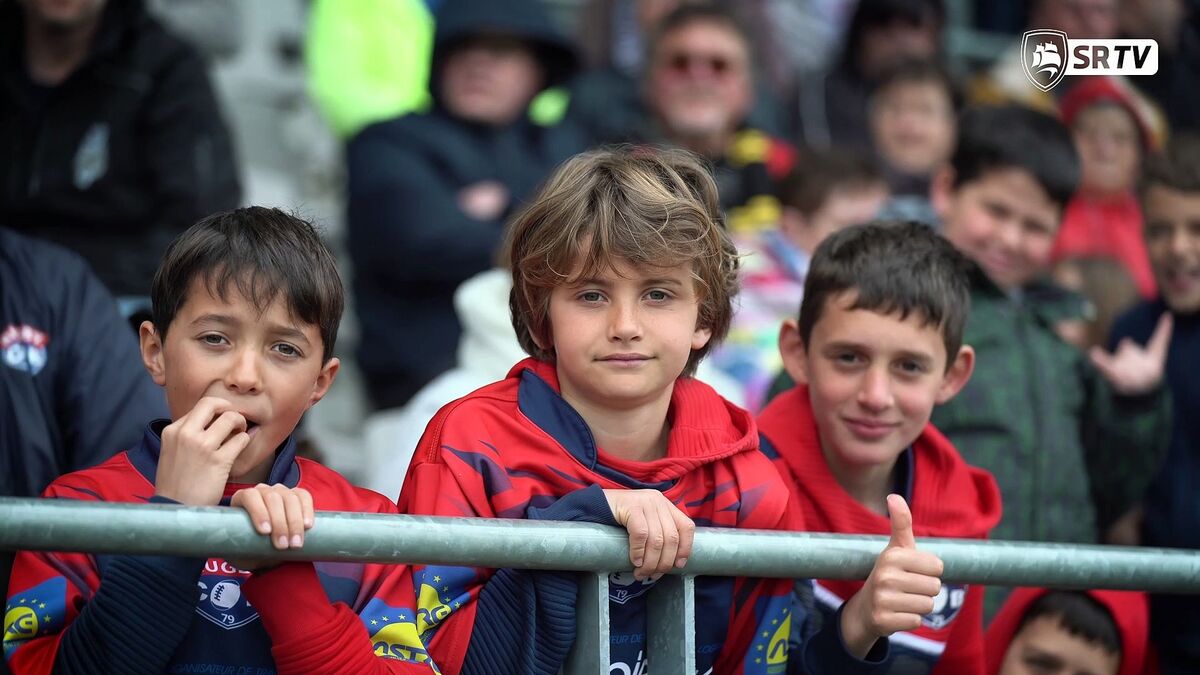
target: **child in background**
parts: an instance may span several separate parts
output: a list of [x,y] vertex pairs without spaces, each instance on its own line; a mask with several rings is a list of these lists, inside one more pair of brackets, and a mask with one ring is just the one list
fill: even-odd
[[783,206],[779,227],[733,237],[742,257],[742,285],[728,339],[713,350],[712,363],[744,386],[745,407],[752,411],[760,410],[771,382],[782,366],[777,345],[779,323],[794,314],[801,301],[804,282],[812,252],[828,236],[846,227],[872,220],[888,196],[887,184],[868,159],[851,153],[830,151],[811,153],[780,183],[778,197]]
[[827,621],[856,615],[864,609],[863,600],[875,593],[906,594],[901,612],[886,618],[893,651],[890,672],[966,674],[983,673],[982,587],[938,583],[941,567],[937,558],[917,550],[911,535],[898,542],[896,531],[901,525],[922,536],[984,538],[1000,518],[1000,494],[990,474],[967,465],[929,421],[933,407],[952,398],[969,379],[975,362],[972,348],[961,343],[969,305],[966,261],[944,240],[922,223],[873,223],[844,230],[828,238],[814,254],[798,319],[788,319],[780,331],[780,350],[788,373],[799,384],[775,398],[759,416],[763,447],[791,488],[792,508],[801,512],[810,530],[848,534],[893,534],[891,551],[906,574],[896,579],[874,574],[865,582],[820,580],[799,582],[798,596],[813,596],[817,616]]
[[[395,514],[395,507],[380,495],[354,486],[332,470],[298,457],[293,432],[303,413],[323,398],[341,367],[332,355],[344,303],[343,289],[334,259],[310,224],[274,209],[251,207],[212,215],[195,224],[171,244],[156,274],[152,290],[153,318],[140,326],[141,356],[154,381],[165,389],[171,419],[150,422],[139,445],[95,467],[65,475],[51,483],[45,497],[94,501],[241,507],[278,549],[300,548],[317,509]],[[308,674],[381,673],[432,673],[412,619],[416,604],[408,567],[382,564],[287,562],[273,566],[211,558],[35,552],[17,554],[6,609],[4,651],[14,674],[261,672]]]
[[1036,588],[1022,588],[1014,591],[1000,612],[991,623],[986,634],[987,675],[1142,675],[1146,664],[1148,620],[1145,595],[1139,592],[1117,591],[1052,591]]
[[[402,513],[592,522],[627,528],[634,571],[610,574],[612,672],[653,672],[654,655],[646,652],[647,595],[663,573],[686,566],[695,525],[780,530],[804,527],[788,510],[788,490],[760,448],[753,418],[691,377],[700,359],[728,330],[737,283],[737,254],[724,228],[713,179],[694,156],[679,151],[613,150],[581,154],[559,169],[532,204],[513,222],[506,246],[514,280],[510,303],[519,341],[532,357],[514,365],[507,378],[445,406],[430,424],[414,456],[399,502]],[[423,640],[444,672],[557,674],[575,637],[577,574],[426,566],[416,573],[422,589]],[[875,673],[887,657],[889,628],[869,618],[899,610],[897,598],[869,594],[856,604],[862,611],[848,614],[789,653],[790,627],[804,618],[793,614],[790,580],[702,577],[696,580],[696,663],[700,673]],[[897,556],[885,554],[875,570],[885,578],[900,573]],[[897,538],[911,538],[911,530],[898,523]]]

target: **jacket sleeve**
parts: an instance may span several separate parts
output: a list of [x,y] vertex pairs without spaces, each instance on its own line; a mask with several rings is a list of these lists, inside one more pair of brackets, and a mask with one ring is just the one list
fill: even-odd
[[66,295],[55,305],[63,309],[59,317],[63,324],[59,334],[64,342],[64,362],[58,375],[59,404],[56,412],[65,447],[65,465],[58,468],[62,474],[97,464],[137,443],[148,421],[168,416],[163,390],[151,380],[140,359],[136,335],[119,313],[113,298],[82,260],[73,257],[62,292]]
[[[575,638],[575,603],[578,589],[577,575],[568,573],[425,566],[415,571],[418,601],[418,631],[440,671],[470,673],[558,673]],[[445,448],[476,446],[464,440],[470,436],[455,427],[445,408],[433,421],[418,448],[399,498],[401,513],[469,517],[497,517],[487,496],[504,474],[504,468],[478,460],[474,466]],[[613,525],[602,493],[595,487],[576,491],[547,506],[526,508],[526,518],[596,521],[605,515]]]
[[964,603],[946,642],[946,648],[932,671],[933,675],[953,675],[961,673],[985,673],[985,661],[983,641],[983,627],[984,585],[972,584],[968,589]]
[[1085,362],[1083,366],[1087,393],[1087,408],[1082,421],[1082,434],[1099,532],[1103,533],[1113,522],[1139,503],[1167,453],[1171,438],[1171,405],[1169,393],[1165,384],[1142,396],[1119,396],[1098,372]]
[[454,283],[493,266],[494,255],[500,243],[504,226],[500,220],[477,220],[464,213],[458,206],[458,186],[439,173],[432,160],[401,144],[385,124],[368,127],[351,141],[347,149],[348,195],[348,222],[351,252],[356,269],[381,283],[441,282]]
[[203,60],[192,48],[179,45],[169,62],[157,75],[144,120],[142,145],[145,153],[146,174],[158,196],[155,216],[158,225],[167,227],[173,237],[204,215],[237,207],[242,199],[232,139],[223,118]]
[[[256,608],[272,643],[272,653],[279,675],[398,674],[434,674],[428,655],[417,638],[414,623],[406,620],[414,615],[410,567],[403,565],[368,565],[363,582],[371,587],[361,615],[343,603],[331,604],[311,562],[291,562],[252,576],[243,587],[251,604]],[[372,623],[377,627],[388,613],[395,617],[395,625],[379,627],[372,635]],[[394,611],[378,612],[389,605]]]

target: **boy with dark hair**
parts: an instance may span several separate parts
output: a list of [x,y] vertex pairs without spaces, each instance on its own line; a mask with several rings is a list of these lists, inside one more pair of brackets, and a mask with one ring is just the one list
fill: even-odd
[[[303,413],[325,396],[341,365],[332,355],[344,299],[334,259],[310,224],[274,209],[251,207],[213,215],[201,220],[171,244],[153,282],[153,319],[140,325],[142,361],[156,383],[164,387],[172,420],[151,421],[137,446],[96,467],[62,476],[44,492],[48,498],[203,506],[230,504],[245,508],[256,528],[280,549],[300,547],[317,509],[394,514],[395,509],[383,496],[353,486],[335,472],[297,456],[293,431]],[[4,644],[6,659],[15,673],[249,672],[312,673],[431,672],[410,617],[415,606],[409,568],[375,564],[290,562],[249,572],[250,565],[213,558],[20,552],[16,558],[6,612]]]
[[1167,444],[1169,405],[1161,384],[1169,322],[1163,322],[1146,349],[1130,344],[1111,355],[1096,351],[1090,360],[1056,334],[1055,323],[1077,316],[1079,302],[1044,278],[1063,208],[1074,192],[1080,176],[1079,161],[1067,130],[1055,118],[1018,107],[975,110],[964,117],[952,162],[933,181],[932,198],[947,239],[974,263],[970,274],[972,308],[963,337],[978,353],[976,374],[958,397],[934,411],[933,420],[970,462],[994,473],[1007,508],[993,535],[1001,539],[1093,543],[1138,501]]
[[[695,525],[766,529],[801,528],[789,515],[787,490],[759,448],[754,419],[690,376],[701,358],[728,330],[737,283],[737,254],[722,224],[715,183],[695,157],[681,151],[609,150],[583,154],[565,163],[511,227],[506,249],[513,276],[510,305],[519,342],[534,357],[516,364],[507,378],[445,406],[426,429],[399,497],[402,513],[594,522],[627,528],[634,572],[610,574],[612,672],[646,672],[646,595],[665,572],[686,566]],[[417,571],[429,631],[421,636],[440,669],[465,673],[557,673],[574,638],[577,579],[572,573],[426,567]],[[791,609],[789,580],[702,577],[696,580],[696,664],[701,673],[872,672],[887,654],[886,629],[850,614],[789,655],[789,626],[801,620]],[[884,614],[894,610],[895,598],[868,596],[861,605]],[[900,572],[887,554],[878,567],[887,576]]]
[[1146,665],[1148,620],[1145,595],[1139,592],[1119,591],[1050,591],[1038,588],[1022,588],[1015,591],[989,626],[986,636],[987,675],[1041,675],[1085,673],[1089,675],[1143,675]]
[[[1144,213],[1146,248],[1161,297],[1142,303],[1117,320],[1109,343],[1119,351],[1154,339],[1155,327],[1164,311],[1174,318],[1174,327],[1166,351],[1166,379],[1176,409],[1167,457],[1145,496],[1145,512],[1141,530],[1146,545],[1200,549],[1200,509],[1196,498],[1200,490],[1200,420],[1194,412],[1200,410],[1200,265],[1200,136],[1191,134],[1176,136],[1164,154],[1149,158],[1141,186],[1141,202]],[[1200,671],[1200,611],[1194,597],[1151,595],[1152,636],[1160,655],[1162,672],[1167,675]]]
[[[962,345],[962,330],[970,307],[964,259],[947,243],[922,224],[877,222],[849,228],[831,236],[817,249],[810,268],[798,320],[785,321],[778,344],[788,373],[799,384],[775,399],[758,417],[764,448],[791,489],[792,508],[802,512],[806,526],[813,531],[891,535],[895,547],[887,551],[906,574],[898,580],[875,573],[865,581],[801,581],[797,595],[813,597],[819,616],[869,617],[881,632],[902,631],[892,636],[893,666],[905,672],[979,673],[982,668],[982,588],[939,584],[941,561],[916,549],[912,535],[983,539],[1000,518],[1000,495],[990,475],[963,462],[951,444],[928,423],[933,406],[950,400],[969,379],[975,362],[972,347]],[[880,619],[867,614],[864,600],[873,594],[907,592],[900,612]],[[908,536],[896,534],[907,523]]]
[[741,289],[728,339],[715,350],[710,361],[744,386],[746,409],[760,411],[771,382],[782,366],[777,343],[780,323],[794,314],[802,298],[804,281],[813,251],[826,237],[848,226],[867,222],[874,218],[888,196],[888,189],[882,175],[868,158],[854,153],[829,151],[809,153],[778,185],[776,195],[782,207],[778,226],[763,230],[731,235],[741,255]]

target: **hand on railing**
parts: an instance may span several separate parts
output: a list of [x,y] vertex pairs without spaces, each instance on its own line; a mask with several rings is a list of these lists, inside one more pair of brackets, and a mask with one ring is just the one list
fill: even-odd
[[612,489],[603,491],[616,522],[628,530],[630,561],[635,566],[634,574],[636,579],[658,578],[675,567],[683,568],[691,553],[695,529],[695,523],[660,492],[656,490],[637,490]]
[[[304,488],[288,488],[280,484],[270,485],[260,483],[253,488],[239,490],[232,497],[231,506],[245,509],[257,532],[270,538],[274,547],[278,550],[303,547],[305,531],[313,526],[316,520],[312,495]],[[240,569],[255,571],[271,564],[261,561],[247,560],[228,561]]]
[[892,530],[888,545],[880,555],[862,588],[847,602],[842,611],[841,624],[843,639],[850,653],[860,658],[865,657],[878,639],[899,632],[920,628],[922,616],[933,611],[934,599],[941,587],[940,579],[944,568],[942,561],[932,553],[917,550],[912,528],[912,515],[907,503],[900,495],[888,495],[887,502]]

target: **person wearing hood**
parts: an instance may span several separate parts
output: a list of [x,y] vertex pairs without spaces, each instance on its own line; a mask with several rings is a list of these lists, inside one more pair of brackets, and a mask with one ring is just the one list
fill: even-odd
[[575,68],[577,59],[572,44],[555,30],[544,7],[535,0],[496,3],[488,0],[447,0],[437,12],[430,84],[433,106],[429,112],[404,116],[369,126],[351,140],[347,150],[349,248],[354,268],[354,294],[362,330],[358,355],[372,401],[378,409],[402,406],[417,390],[452,365],[461,329],[453,309],[453,292],[462,281],[492,266],[506,220],[555,165],[586,147],[585,137],[568,126],[542,127],[531,122],[525,114],[532,99],[543,89],[562,83]]
[[24,233],[50,240],[82,255],[115,296],[148,296],[153,273],[168,243],[201,216],[238,205],[241,194],[232,144],[200,54],[150,16],[142,0],[0,0],[0,158],[0,221]]
[[[971,377],[975,351],[961,342],[970,302],[966,259],[924,224],[880,221],[841,230],[817,247],[806,278],[804,298],[798,319],[784,322],[778,343],[787,373],[799,384],[775,398],[758,417],[764,453],[773,460],[791,493],[789,508],[800,511],[808,531],[847,534],[892,534],[877,566],[892,555],[907,573],[894,578],[873,573],[865,580],[800,580],[796,586],[797,603],[822,623],[852,618],[864,612],[863,599],[880,594],[903,595],[905,610],[870,620],[885,622],[892,654],[886,672],[979,675],[983,669],[983,586],[940,583],[941,560],[917,549],[912,535],[983,539],[1001,519],[1000,491],[990,473],[967,465],[950,442],[928,422],[934,406],[952,399]],[[907,536],[900,534],[906,523],[912,525]]]
[[990,625],[985,636],[987,675],[1141,675],[1146,672],[1148,629],[1147,597],[1141,592],[1096,590],[1084,591],[1055,591],[1039,588],[1021,588],[1014,591]]

